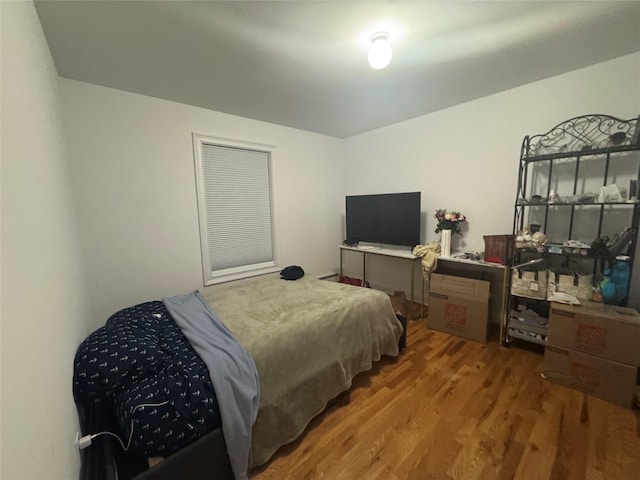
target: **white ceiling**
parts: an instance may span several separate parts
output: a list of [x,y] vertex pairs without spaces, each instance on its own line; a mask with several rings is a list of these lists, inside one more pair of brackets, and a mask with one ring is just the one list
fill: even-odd
[[[59,75],[65,77],[205,108],[343,138],[640,50],[640,1],[412,1],[355,2],[351,1],[230,1],[226,2],[148,1],[62,1],[43,0],[35,2]],[[379,29],[389,31],[394,56],[388,69],[377,71],[367,65],[368,38]]]

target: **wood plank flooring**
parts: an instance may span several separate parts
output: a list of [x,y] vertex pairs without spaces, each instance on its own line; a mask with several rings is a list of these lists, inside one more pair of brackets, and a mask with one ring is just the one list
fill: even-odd
[[408,323],[408,349],[397,359],[383,359],[370,371],[355,377],[351,390],[338,396],[321,415],[313,420],[301,438],[279,450],[268,464],[251,472],[251,480],[285,480],[318,479],[330,480],[539,479],[640,480],[640,414],[541,379],[542,354],[524,349],[499,347],[495,342],[484,345],[428,329],[424,321],[414,320]]

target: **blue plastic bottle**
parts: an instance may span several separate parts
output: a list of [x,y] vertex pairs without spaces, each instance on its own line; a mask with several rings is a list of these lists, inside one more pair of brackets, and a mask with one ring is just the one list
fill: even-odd
[[604,303],[606,304],[619,305],[625,302],[627,297],[631,266],[630,265],[628,256],[618,256],[612,267],[605,269],[605,278],[600,284],[600,288]]

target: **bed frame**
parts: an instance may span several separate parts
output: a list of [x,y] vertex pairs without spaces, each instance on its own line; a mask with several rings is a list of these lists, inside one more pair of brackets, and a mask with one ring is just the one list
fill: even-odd
[[[216,428],[187,447],[180,450],[169,456],[152,468],[148,467],[147,459],[141,458],[124,451],[118,441],[110,435],[102,435],[93,439],[90,446],[81,451],[80,480],[169,480],[184,479],[235,480],[228,456],[221,428]],[[83,435],[104,431],[116,431],[114,415],[99,405],[94,405],[89,408],[85,405],[76,404],[79,418],[81,431]]]
[[[118,441],[110,435],[101,435],[93,439],[91,445],[81,451],[80,480],[235,480],[227,452],[226,446],[221,428],[216,428],[188,446],[177,451],[149,469],[147,460],[124,451]],[[117,423],[113,413],[99,404],[87,405],[76,403],[82,436],[107,431],[118,431]],[[406,347],[406,318],[396,311],[396,316],[403,326],[403,332],[398,344],[401,353]]]

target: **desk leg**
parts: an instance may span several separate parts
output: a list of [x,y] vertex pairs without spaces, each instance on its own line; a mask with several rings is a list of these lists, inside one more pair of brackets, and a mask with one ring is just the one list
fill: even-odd
[[362,287],[365,287],[366,283],[366,254],[367,253],[363,252],[363,274]]
[[424,273],[420,276],[422,276],[422,284],[421,303],[421,312],[420,319],[423,320],[424,318],[424,306],[425,284],[425,280]]
[[501,303],[500,326],[500,332],[499,345],[504,345],[505,333],[505,329],[507,320],[506,315],[507,315],[506,308],[507,291],[508,285],[507,286],[508,273],[510,270],[508,266],[505,266],[503,275],[502,296]]
[[415,259],[410,262],[412,263],[411,276],[411,283],[410,281],[411,287],[411,307],[413,310],[414,298],[414,291],[415,271]]
[[343,274],[343,250],[344,249],[340,248],[340,276],[344,275]]

